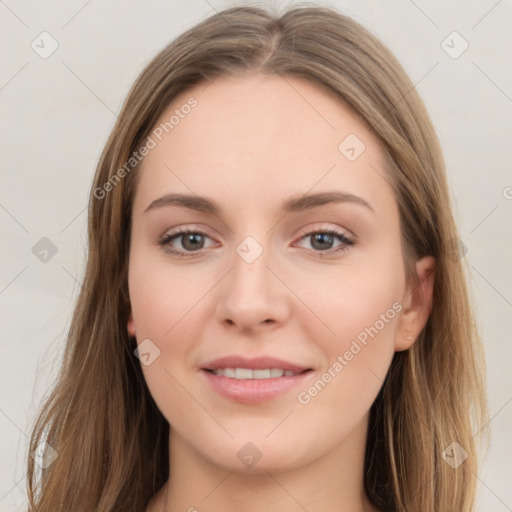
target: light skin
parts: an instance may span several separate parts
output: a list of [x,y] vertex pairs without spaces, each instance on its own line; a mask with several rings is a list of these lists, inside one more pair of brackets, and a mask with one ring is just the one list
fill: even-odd
[[[133,205],[129,271],[131,313],[127,328],[139,343],[149,338],[161,352],[149,366],[141,365],[151,394],[171,427],[169,493],[165,501],[165,486],[154,498],[145,512],[170,511],[319,511],[375,512],[363,492],[363,466],[369,411],[382,385],[395,351],[408,350],[424,327],[431,309],[434,259],[425,257],[415,263],[421,286],[406,282],[397,203],[385,176],[385,162],[378,140],[340,100],[300,79],[256,75],[240,78],[219,78],[209,85],[201,84],[179,95],[162,115],[157,125],[193,96],[199,103],[143,160]],[[274,356],[312,369],[303,385],[260,404],[242,404],[221,396],[209,386],[200,369],[206,361],[232,354]],[[307,405],[298,402],[298,392],[307,391],[351,346],[354,339],[398,303],[402,308],[377,333]],[[367,202],[345,201],[282,214],[281,207],[288,198],[334,190],[360,198]],[[222,211],[215,214],[169,205],[146,209],[156,200],[172,192],[205,197],[218,203]],[[352,163],[337,147],[351,133],[365,143],[365,151]],[[250,235],[264,251],[250,264],[239,255],[236,248]],[[157,240],[183,227],[205,236],[177,236],[166,246],[186,254],[182,257],[167,253]],[[255,445],[262,457],[253,467],[246,467],[236,455],[248,441]],[[320,235],[334,228],[343,238]]]

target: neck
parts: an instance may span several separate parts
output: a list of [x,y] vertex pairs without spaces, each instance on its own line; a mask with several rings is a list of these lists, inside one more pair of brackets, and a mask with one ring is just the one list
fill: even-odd
[[267,470],[263,466],[256,472],[256,466],[248,473],[243,473],[231,468],[220,467],[197,452],[175,431],[171,430],[169,446],[170,452],[170,477],[168,482],[151,502],[146,512],[175,512],[179,511],[200,512],[233,512],[241,510],[245,512],[277,511],[296,512],[318,512],[328,510],[343,512],[378,512],[368,501],[364,493],[363,478],[367,417],[364,418],[364,425],[359,425],[342,442],[327,453],[305,465],[293,469]]

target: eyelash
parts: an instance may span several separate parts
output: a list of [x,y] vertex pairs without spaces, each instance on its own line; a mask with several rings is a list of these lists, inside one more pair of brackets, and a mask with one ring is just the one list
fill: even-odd
[[[183,228],[174,233],[164,235],[157,241],[158,245],[162,247],[165,252],[169,254],[181,257],[188,257],[201,252],[201,250],[184,252],[173,249],[169,246],[170,242],[184,235],[193,234],[201,235],[210,238],[207,234],[201,231],[185,228]],[[318,254],[322,258],[324,254],[331,255],[347,251],[350,246],[354,246],[357,242],[355,240],[348,237],[343,233],[333,229],[325,229],[321,230],[311,231],[301,236],[300,240],[316,234],[326,234],[336,236],[342,244],[338,248],[319,251],[312,249],[307,250]]]

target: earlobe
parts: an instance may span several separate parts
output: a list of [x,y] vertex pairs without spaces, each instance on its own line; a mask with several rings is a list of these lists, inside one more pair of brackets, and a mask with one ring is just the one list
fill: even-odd
[[127,329],[129,336],[133,337],[136,335],[135,326],[133,319],[133,315],[131,311],[130,313],[127,324]]
[[398,324],[395,336],[395,351],[403,351],[409,349],[416,340],[427,322],[432,309],[432,305],[435,274],[435,259],[429,255],[417,261],[416,266],[417,282],[410,285],[405,294],[402,300],[403,309]]

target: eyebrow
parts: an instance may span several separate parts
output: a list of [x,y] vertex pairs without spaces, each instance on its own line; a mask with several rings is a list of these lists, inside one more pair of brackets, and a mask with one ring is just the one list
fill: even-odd
[[[323,205],[333,203],[351,203],[363,206],[374,212],[370,204],[361,197],[348,193],[336,191],[331,191],[304,195],[297,197],[293,196],[289,198],[282,204],[281,213],[285,214],[304,211]],[[153,201],[144,211],[144,213],[163,207],[170,206],[178,206],[204,213],[209,213],[215,215],[220,215],[222,211],[221,206],[215,201],[208,198],[195,195],[190,195],[178,193],[169,193]]]

